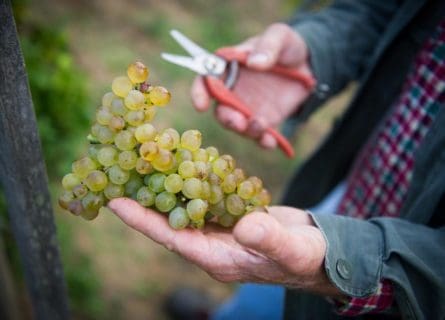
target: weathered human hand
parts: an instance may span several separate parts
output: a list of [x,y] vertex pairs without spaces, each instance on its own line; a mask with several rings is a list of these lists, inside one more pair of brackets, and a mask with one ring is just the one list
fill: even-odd
[[225,282],[253,282],[282,284],[290,287],[299,288],[324,295],[339,296],[339,291],[330,284],[324,271],[323,264],[326,248],[326,243],[319,229],[315,227],[309,214],[304,211],[290,207],[278,206],[269,207],[269,214],[258,212],[251,213],[242,218],[236,225],[233,230],[221,228],[208,222],[203,230],[191,229],[175,230],[170,227],[166,216],[141,206],[131,199],[121,198],[110,201],[109,206],[124,223],[200,267],[215,279]]
[[[297,68],[302,72],[311,75],[307,47],[301,36],[285,24],[278,23],[270,26],[261,34],[247,40],[234,48],[244,52],[249,52],[248,68],[241,68],[238,79],[233,90],[249,106],[253,107],[254,115],[251,119],[247,119],[240,113],[224,105],[219,105],[215,112],[216,117],[223,126],[234,131],[257,140],[262,147],[269,148],[275,148],[277,143],[274,137],[264,132],[267,127],[275,127],[279,125],[290,115],[297,111],[302,102],[309,96],[310,92],[300,83],[265,71],[276,65],[287,66]],[[191,89],[192,102],[198,111],[205,111],[209,109],[211,98],[205,87],[202,77],[197,77]]]

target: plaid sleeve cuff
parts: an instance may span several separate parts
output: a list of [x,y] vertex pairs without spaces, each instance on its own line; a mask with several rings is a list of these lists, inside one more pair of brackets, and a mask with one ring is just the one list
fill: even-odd
[[394,291],[392,283],[388,280],[384,279],[379,283],[376,293],[364,298],[350,297],[344,300],[334,300],[336,307],[336,312],[341,315],[346,316],[356,316],[361,314],[370,313],[378,313],[383,311],[387,309],[392,306],[394,299]]

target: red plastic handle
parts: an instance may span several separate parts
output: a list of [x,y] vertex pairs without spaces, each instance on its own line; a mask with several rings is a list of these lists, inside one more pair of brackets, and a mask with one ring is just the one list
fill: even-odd
[[[252,117],[252,111],[231,91],[226,87],[223,81],[215,77],[208,76],[204,78],[207,89],[214,98],[221,103],[228,106],[233,108],[243,114],[247,118]],[[292,146],[289,142],[283,135],[273,128],[270,127],[265,130],[270,134],[276,139],[279,146],[288,157],[290,158],[294,157],[294,151]]]
[[[313,90],[315,86],[316,82],[314,78],[310,75],[302,72],[295,68],[284,67],[277,65],[266,71],[267,72],[272,72],[298,81],[309,90]],[[238,61],[241,65],[246,65],[249,52],[241,51],[236,50],[230,47],[224,47],[217,50],[216,53],[219,56],[229,61],[233,60]]]

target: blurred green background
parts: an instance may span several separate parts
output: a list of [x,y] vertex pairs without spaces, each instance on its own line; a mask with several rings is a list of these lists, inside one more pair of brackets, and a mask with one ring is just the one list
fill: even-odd
[[[161,128],[172,126],[181,131],[195,127],[204,133],[204,145],[216,145],[222,152],[232,154],[248,173],[262,177],[266,186],[272,191],[274,202],[278,202],[286,181],[298,165],[314,148],[331,126],[332,118],[341,111],[348,94],[341,96],[320,112],[298,132],[294,139],[297,157],[289,161],[279,152],[267,152],[234,134],[223,130],[212,118],[212,113],[200,114],[193,112],[188,92],[194,75],[186,70],[160,60],[160,51],[184,53],[168,35],[170,29],[177,28],[209,49],[238,42],[263,30],[268,24],[288,18],[296,8],[297,0],[218,1],[194,0],[130,0],[101,1],[95,0],[43,0],[37,1],[13,0],[14,11],[24,55],[46,161],[51,164],[48,168],[52,197],[56,200],[61,188],[60,179],[69,169],[72,162],[86,152],[87,143],[86,138],[101,96],[110,89],[110,83],[114,77],[125,73],[128,64],[139,59],[150,67],[150,82],[168,87],[173,96],[170,106],[159,111],[154,123]],[[127,228],[112,215],[102,215],[92,222],[88,222],[60,210],[54,205],[56,222],[72,312],[74,319],[166,319],[160,306],[166,294],[176,287],[185,285],[202,289],[222,302],[234,290],[234,286],[219,283],[192,265]],[[9,229],[3,201],[0,196],[0,229],[8,259],[13,270],[17,293],[25,318],[29,318],[30,314],[15,244]]]

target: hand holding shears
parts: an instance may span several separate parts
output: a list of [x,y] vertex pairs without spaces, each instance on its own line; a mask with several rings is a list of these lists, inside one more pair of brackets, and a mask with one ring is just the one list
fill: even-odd
[[[190,57],[174,55],[166,53],[161,54],[163,58],[168,61],[190,69],[203,76],[203,79],[208,91],[212,97],[220,103],[236,110],[249,119],[255,116],[251,108],[243,101],[243,97],[234,93],[231,89],[237,81],[240,66],[246,65],[247,61],[248,53],[230,48],[224,48],[217,50],[216,54],[211,54],[177,31],[173,30],[171,34],[176,41],[190,54]],[[296,80],[300,83],[309,91],[314,87],[315,82],[311,76],[296,69],[275,65],[266,71],[289,79]],[[288,157],[292,157],[294,153],[293,149],[289,142],[276,130],[269,126],[266,130],[277,142],[280,147]],[[272,104],[269,108],[275,108]]]

